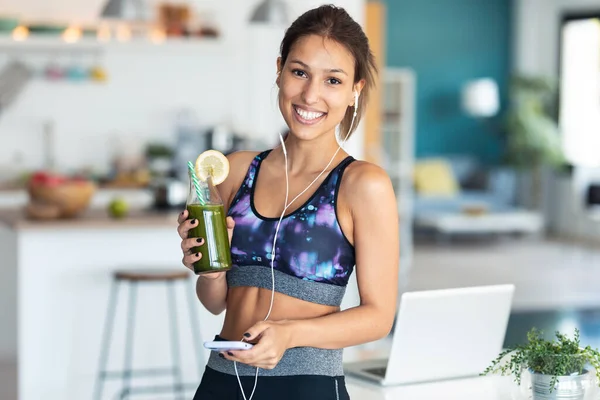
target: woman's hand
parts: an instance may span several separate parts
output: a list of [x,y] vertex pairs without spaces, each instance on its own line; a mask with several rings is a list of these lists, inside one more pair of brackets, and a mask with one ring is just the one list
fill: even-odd
[[258,341],[251,350],[238,350],[221,353],[226,359],[269,370],[274,368],[281,359],[284,353],[290,347],[291,333],[291,321],[263,321],[259,322],[250,328],[244,335],[246,341],[251,342]]
[[[189,230],[197,226],[198,220],[196,219],[188,220],[189,212],[185,209],[178,217],[178,226],[177,231],[182,240],[181,243],[181,248],[183,253],[183,257],[182,261],[183,265],[192,271],[194,271],[193,264],[201,259],[202,255],[200,252],[192,253],[193,248],[203,245],[206,239],[202,238],[188,238]],[[235,224],[233,218],[227,216],[226,221],[230,245]],[[216,279],[222,276],[226,272],[219,272],[202,275],[202,276],[208,279]]]

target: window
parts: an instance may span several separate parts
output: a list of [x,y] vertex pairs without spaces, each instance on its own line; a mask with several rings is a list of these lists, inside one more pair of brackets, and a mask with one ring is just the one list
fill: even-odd
[[600,13],[596,16],[568,17],[563,20],[560,32],[560,75],[559,122],[563,137],[563,143],[565,154],[570,163],[577,166],[600,166]]

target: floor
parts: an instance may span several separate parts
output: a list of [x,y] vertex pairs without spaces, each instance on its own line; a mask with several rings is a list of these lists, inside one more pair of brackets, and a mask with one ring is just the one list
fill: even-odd
[[543,336],[547,339],[555,339],[555,332],[557,331],[565,333],[572,338],[576,328],[580,331],[580,342],[583,347],[590,346],[595,349],[600,349],[600,307],[595,308],[579,309],[569,309],[542,311],[515,312],[510,317],[505,340],[505,347],[510,347],[515,345],[524,343],[527,337],[527,333],[532,327],[536,327],[544,332]]
[[583,308],[600,306],[600,291],[597,286],[600,281],[600,249],[555,241],[544,241],[526,238],[522,239],[500,238],[496,240],[461,241],[417,244],[414,256],[414,264],[410,272],[406,289],[413,290],[505,283],[512,283],[517,285],[512,309],[519,311],[530,310],[536,311],[569,308]]
[[491,238],[484,240],[458,240],[416,243],[414,261],[405,290],[418,290],[505,283],[514,283],[516,288],[513,304],[513,309],[507,330],[505,345],[514,345],[525,341],[527,332],[534,326],[544,331],[544,337],[552,338],[556,329],[566,333],[573,332],[576,327],[580,330],[582,344],[600,348],[600,249],[591,247],[552,240],[538,240],[534,238]]
[[[508,346],[524,342],[528,330],[535,326],[545,332],[544,336],[551,338],[556,330],[567,333],[579,329],[581,333],[581,344],[600,349],[600,249],[555,241],[541,241],[533,239],[495,238],[490,240],[462,241],[448,241],[432,243],[417,243],[414,255],[414,263],[406,283],[405,290],[418,290],[505,283],[512,283],[517,285],[512,310],[504,344]],[[0,400],[15,400],[16,369],[14,365],[0,362]]]
[[5,361],[0,361],[0,399],[5,400],[17,400],[17,392],[16,388],[17,374],[16,367],[13,363],[9,363]]

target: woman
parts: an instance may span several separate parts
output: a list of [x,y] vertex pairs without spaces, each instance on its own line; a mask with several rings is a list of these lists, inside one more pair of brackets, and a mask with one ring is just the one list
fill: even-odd
[[[340,149],[335,135],[338,125],[341,139],[345,140],[358,124],[374,81],[375,67],[367,39],[361,28],[342,8],[323,6],[301,15],[286,31],[277,63],[276,82],[279,88],[279,107],[289,129],[284,145],[261,153],[237,152],[228,156],[231,173],[219,187],[228,213],[233,266],[229,272],[198,276],[197,294],[202,304],[215,315],[227,309],[223,327],[216,340],[245,340],[255,344],[252,349],[222,353],[212,352],[195,399],[347,399],[342,366],[342,348],[381,339],[390,332],[396,308],[399,250],[397,207],[391,182],[383,170],[372,164],[356,160]],[[187,238],[188,231],[198,223],[184,212],[179,217],[178,233],[182,239],[183,263],[189,269],[202,255],[189,253],[203,238]],[[340,302],[355,265],[361,305],[340,312]],[[275,256],[271,253],[274,237],[278,228]],[[286,197],[286,178],[289,183],[289,197]],[[272,295],[272,273],[275,289]]]

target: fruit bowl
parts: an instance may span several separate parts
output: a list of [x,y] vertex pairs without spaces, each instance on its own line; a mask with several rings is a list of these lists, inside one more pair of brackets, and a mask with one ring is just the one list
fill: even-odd
[[96,190],[96,186],[94,182],[87,180],[78,178],[74,179],[47,175],[42,175],[38,173],[33,176],[28,185],[28,191],[30,202],[26,208],[28,215],[32,218],[42,219],[65,218],[72,218],[77,216],[87,209]]

